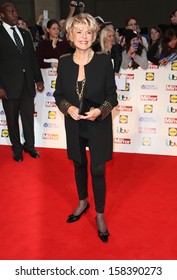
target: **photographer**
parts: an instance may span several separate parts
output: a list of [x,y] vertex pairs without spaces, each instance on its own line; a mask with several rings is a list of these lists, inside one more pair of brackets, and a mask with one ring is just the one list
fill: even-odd
[[77,1],[71,1],[69,9],[70,9],[69,12],[68,16],[66,20],[69,20],[67,19],[77,14],[82,13],[84,12],[85,8],[85,4],[83,2]]
[[[81,13],[84,13],[85,8],[85,4],[83,2],[77,1],[71,1],[70,4],[69,9],[69,13],[65,21],[65,23],[64,27],[65,31],[64,35],[66,40],[70,41],[67,35],[66,30],[66,26],[68,19],[69,19],[74,16]],[[73,49],[72,45],[71,43],[69,52],[72,53],[74,52],[74,47]]]

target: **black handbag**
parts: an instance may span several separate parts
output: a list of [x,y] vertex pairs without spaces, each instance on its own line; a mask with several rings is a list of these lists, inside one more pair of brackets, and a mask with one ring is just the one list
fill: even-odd
[[97,108],[101,105],[97,103],[84,97],[80,100],[79,112],[77,113],[80,115],[85,115],[85,113],[90,111],[92,109]]
[[93,108],[97,108],[101,105],[97,103],[84,97],[84,88],[86,80],[85,78],[83,81],[82,79],[81,86],[81,90],[79,91],[78,81],[76,84],[76,92],[79,98],[79,102],[80,101],[78,114],[81,115],[86,115],[85,113],[90,111]]

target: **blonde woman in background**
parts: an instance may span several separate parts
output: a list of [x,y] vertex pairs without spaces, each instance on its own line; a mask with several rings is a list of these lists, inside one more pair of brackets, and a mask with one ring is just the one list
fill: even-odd
[[113,27],[109,25],[102,29],[100,36],[100,43],[102,52],[106,53],[111,55],[111,59],[113,59],[114,68],[114,72],[117,73],[119,73],[120,68],[122,60],[122,48],[120,44],[116,43],[116,35],[115,31]]

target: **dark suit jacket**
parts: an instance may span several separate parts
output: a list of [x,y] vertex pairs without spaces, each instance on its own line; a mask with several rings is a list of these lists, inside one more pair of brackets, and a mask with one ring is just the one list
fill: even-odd
[[[85,73],[86,81],[85,85],[84,96],[90,100],[101,105],[107,100],[114,108],[117,104],[117,98],[115,82],[112,63],[109,55],[95,53],[91,61],[85,67]],[[92,160],[92,163],[99,164],[111,159],[112,155],[112,117],[110,112],[105,119],[99,118],[94,121],[87,121],[89,134],[92,140],[91,141],[92,145],[90,148]],[[79,66],[73,62],[73,55],[67,55],[59,59],[58,75],[56,85],[56,90],[54,94],[58,107],[60,107],[60,103],[65,100],[78,108],[79,104],[78,97],[76,93],[76,83],[78,75]],[[69,158],[78,162],[81,162],[81,158],[79,146],[79,121],[74,121],[70,116],[65,116],[65,122],[67,142],[68,154]]]
[[20,54],[15,44],[5,29],[1,24],[0,27],[0,87],[6,90],[7,95],[8,99],[14,99],[19,98],[23,88],[24,76],[24,70],[25,72],[26,80],[29,93],[31,96],[35,96],[36,93],[35,88],[35,82],[43,81],[40,69],[36,58],[36,54],[33,45],[29,32],[19,28],[23,38],[24,42],[24,47],[23,54]]

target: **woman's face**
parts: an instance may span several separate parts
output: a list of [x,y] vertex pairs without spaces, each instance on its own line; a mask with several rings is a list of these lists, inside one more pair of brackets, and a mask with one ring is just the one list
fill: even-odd
[[177,38],[175,35],[172,40],[167,44],[169,48],[174,49],[177,45]]
[[135,38],[131,39],[130,43],[132,46],[134,42],[139,42],[139,38],[137,37],[133,37]]
[[56,23],[52,24],[53,25],[49,28],[47,28],[47,30],[49,34],[50,38],[58,38],[59,34],[59,25]]
[[137,23],[135,19],[130,19],[126,27],[126,29],[131,29],[136,32],[137,30]]
[[27,26],[25,22],[23,20],[19,19],[17,24],[20,28],[25,29],[27,28]]
[[153,27],[150,32],[150,36],[152,41],[154,42],[158,40],[160,38],[160,34],[157,30],[156,31]]
[[89,27],[84,24],[78,24],[76,27],[75,25],[71,31],[70,38],[70,39],[73,43],[75,47],[76,48],[82,50],[86,50],[90,48],[94,40],[94,32],[89,29]]
[[114,32],[110,31],[109,32],[108,30],[107,35],[104,39],[104,44],[107,45],[113,45],[115,43],[115,39]]

